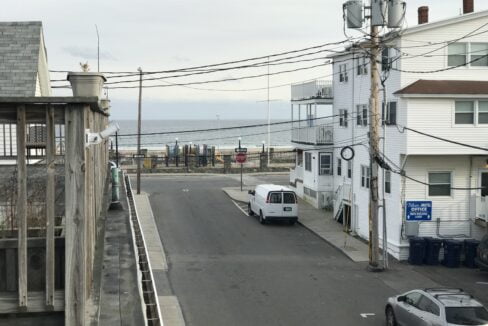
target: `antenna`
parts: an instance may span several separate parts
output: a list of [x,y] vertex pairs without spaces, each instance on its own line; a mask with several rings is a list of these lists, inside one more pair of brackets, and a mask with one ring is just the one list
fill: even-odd
[[100,72],[100,44],[99,33],[97,24],[95,24],[96,31],[97,37],[97,71]]

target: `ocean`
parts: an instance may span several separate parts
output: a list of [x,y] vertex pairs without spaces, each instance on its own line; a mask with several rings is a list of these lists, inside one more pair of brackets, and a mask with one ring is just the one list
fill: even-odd
[[[178,143],[182,145],[191,143],[203,145],[214,146],[218,148],[232,148],[238,146],[238,137],[242,138],[241,143],[242,147],[254,148],[262,146],[262,142],[265,141],[267,147],[267,125],[249,128],[236,128],[225,130],[190,132],[186,132],[195,130],[219,128],[235,127],[247,125],[267,124],[267,120],[254,119],[238,120],[218,120],[142,120],[141,133],[179,132],[175,133],[158,135],[141,135],[141,148],[160,148],[166,145],[174,145],[177,137]],[[137,145],[137,141],[136,136],[124,136],[124,135],[137,133],[137,120],[114,120],[120,126],[119,135],[119,147],[122,149],[134,149]],[[290,123],[271,125],[271,147],[291,147],[291,127]],[[282,122],[286,122],[283,120],[272,120],[271,123]]]

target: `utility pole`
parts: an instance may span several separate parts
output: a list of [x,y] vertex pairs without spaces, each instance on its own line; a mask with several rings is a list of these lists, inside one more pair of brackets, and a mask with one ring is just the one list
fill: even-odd
[[[364,27],[365,19],[370,19],[370,42],[365,46],[369,51],[371,70],[370,74],[371,79],[370,114],[369,144],[370,164],[370,187],[369,210],[369,262],[368,269],[372,271],[378,271],[383,269],[379,265],[379,228],[378,224],[379,206],[379,166],[378,162],[379,154],[379,135],[381,116],[380,107],[379,90],[380,76],[378,67],[378,63],[380,58],[380,46],[379,27],[386,26],[391,29],[402,29],[406,10],[406,2],[402,0],[389,1],[385,0],[369,0],[369,6],[365,5],[363,0],[349,0],[344,3],[343,10],[347,13],[344,16],[348,28],[360,30]],[[369,9],[369,15],[365,14]],[[384,221],[386,224],[386,219],[384,215]],[[384,243],[387,244],[386,238]]]
[[139,90],[138,111],[138,117],[137,138],[137,190],[137,194],[140,194],[140,187],[141,179],[140,181],[141,175],[141,146],[140,142],[141,132],[141,111],[142,89],[142,68],[140,67],[138,68],[140,80],[139,81]]
[[95,24],[97,36],[97,71],[100,72],[100,44],[99,35],[98,26]]
[[378,61],[380,49],[379,48],[379,27],[371,25],[371,57],[370,61],[371,65],[371,87],[370,106],[371,110],[370,115],[370,135],[369,139],[370,155],[370,167],[371,171],[370,182],[369,224],[369,264],[368,268],[371,270],[376,270],[380,268],[379,263],[379,246],[378,223],[379,201],[378,181],[379,167],[376,157],[378,157],[379,149],[379,87],[379,80]]
[[270,129],[270,88],[269,77],[270,79],[269,70],[269,57],[268,55],[267,62],[268,60],[267,69],[267,111],[268,125],[267,129],[268,135],[268,147],[267,164],[269,168],[270,162],[270,148],[271,144],[270,137],[271,132]]

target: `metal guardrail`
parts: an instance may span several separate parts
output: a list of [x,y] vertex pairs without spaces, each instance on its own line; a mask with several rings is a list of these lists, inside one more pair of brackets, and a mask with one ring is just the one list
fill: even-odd
[[291,99],[294,100],[319,99],[333,99],[333,90],[332,81],[322,80],[315,80],[310,82],[295,84],[291,85]]
[[163,326],[163,321],[159,303],[158,296],[150,263],[148,256],[147,248],[144,237],[142,232],[137,214],[136,206],[133,198],[132,189],[129,177],[125,174],[125,182],[127,195],[127,199],[129,206],[130,222],[133,235],[134,247],[135,248],[138,260],[138,274],[140,281],[139,288],[141,293],[146,307],[145,311],[146,325],[151,326]]

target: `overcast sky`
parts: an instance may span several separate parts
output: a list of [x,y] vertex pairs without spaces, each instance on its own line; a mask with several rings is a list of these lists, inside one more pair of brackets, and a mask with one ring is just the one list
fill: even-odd
[[[172,0],[136,1],[106,0],[100,1],[2,0],[1,21],[39,20],[43,22],[50,70],[79,70],[79,63],[88,61],[92,70],[96,70],[96,23],[100,33],[102,71],[135,71],[139,67],[146,71],[163,70],[214,63],[270,54],[344,39],[341,0]],[[147,119],[215,118],[218,113],[222,119],[243,118],[264,118],[266,114],[266,104],[259,101],[266,99],[266,90],[241,92],[197,90],[180,87],[169,87],[156,89],[143,89],[143,116]],[[411,26],[417,24],[417,8],[422,5],[430,6],[430,21],[459,15],[463,0],[407,0],[407,24]],[[113,118],[136,118],[137,90],[111,90],[109,94],[113,104]],[[319,67],[310,70],[270,77],[271,86],[300,81],[324,76],[330,73],[327,67]],[[276,118],[289,118],[289,86],[271,89],[271,99],[281,100],[272,103],[272,116]],[[257,79],[195,86],[201,88],[226,89],[242,89],[266,87],[267,79],[262,77]],[[242,70],[199,77],[172,79],[173,82],[226,78],[265,73],[265,68]],[[488,1],[475,0],[475,10],[488,10]],[[318,62],[308,62],[294,66],[294,68],[314,65]],[[271,67],[271,72],[290,68],[285,66]],[[53,79],[66,78],[65,74],[52,74]]]

